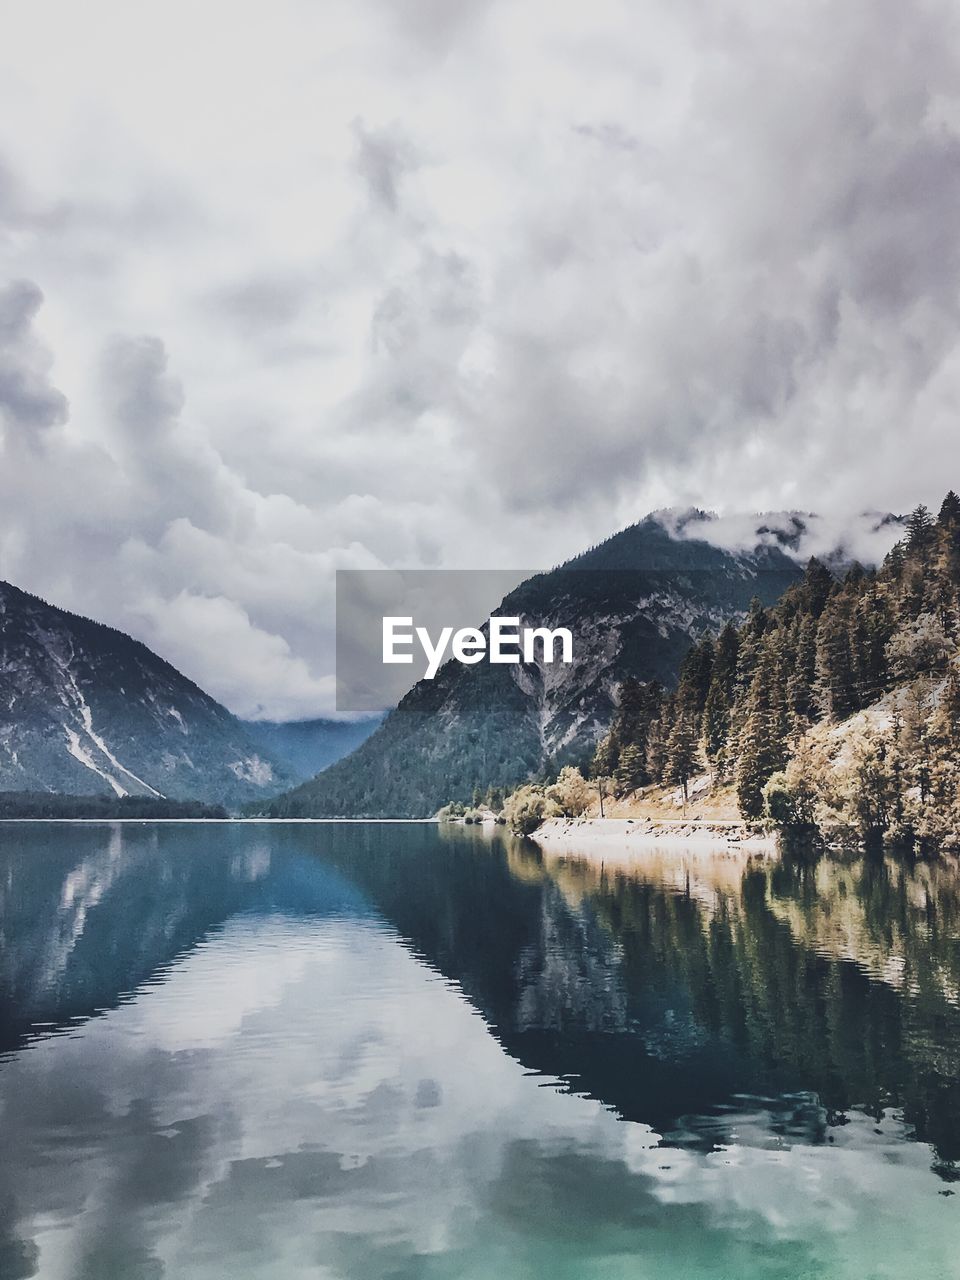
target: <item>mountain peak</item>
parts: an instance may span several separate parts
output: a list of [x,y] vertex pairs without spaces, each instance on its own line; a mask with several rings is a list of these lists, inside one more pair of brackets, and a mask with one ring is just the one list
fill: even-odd
[[143,795],[236,804],[276,790],[293,779],[270,755],[252,743],[241,725],[228,711],[142,643],[113,628],[53,606],[8,582],[0,582],[0,790],[42,789],[79,794]]

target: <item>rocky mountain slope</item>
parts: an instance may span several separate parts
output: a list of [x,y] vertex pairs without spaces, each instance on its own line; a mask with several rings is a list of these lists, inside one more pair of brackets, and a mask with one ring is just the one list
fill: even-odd
[[536,663],[508,666],[445,664],[434,680],[419,682],[363,745],[310,782],[270,803],[265,811],[276,816],[426,816],[451,799],[469,801],[474,785],[512,786],[552,762],[579,761],[588,756],[613,717],[619,684],[628,676],[674,684],[680,660],[697,637],[745,615],[753,596],[772,604],[802,572],[797,562],[769,534],[750,552],[732,552],[683,534],[682,520],[650,516],[557,569],[529,579],[502,601],[498,614],[519,617],[528,625],[567,626],[574,633],[574,662],[568,665]]
[[233,715],[149,649],[121,632],[54,607],[6,583],[0,582],[0,791],[45,790],[65,793],[156,796],[237,805],[289,785],[297,778],[251,738]]

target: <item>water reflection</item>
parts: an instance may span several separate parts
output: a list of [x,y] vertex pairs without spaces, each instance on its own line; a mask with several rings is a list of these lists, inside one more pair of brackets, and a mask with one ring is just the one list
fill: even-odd
[[[685,1028],[693,1057],[699,1044],[725,1066],[728,1091],[755,1094],[815,1092],[827,1121],[835,1124],[853,1106],[879,1118],[887,1108],[899,1108],[918,1136],[934,1144],[940,1175],[951,1179],[960,1150],[960,1026],[956,998],[960,964],[960,882],[956,866],[858,858],[752,860],[743,865],[737,857],[677,858],[660,854],[625,869],[573,861],[553,867],[553,875],[602,918],[621,947],[630,990],[648,993],[644,1035],[655,1043],[657,1022],[663,1027],[665,1056],[671,1061],[685,1054],[676,1027]],[[649,1010],[649,992],[665,992],[657,1015]]]
[[844,859],[754,861],[649,850],[625,862],[554,856],[474,833],[403,827],[36,827],[0,827],[0,1035],[0,1277],[453,1276],[954,1276],[960,1228],[949,1181],[957,1154],[958,878],[950,868]]

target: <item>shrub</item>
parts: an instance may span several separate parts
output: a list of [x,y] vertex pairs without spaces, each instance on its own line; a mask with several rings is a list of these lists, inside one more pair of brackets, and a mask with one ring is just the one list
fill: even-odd
[[541,825],[544,819],[547,806],[547,800],[542,790],[532,785],[523,785],[508,797],[504,809],[504,817],[507,824],[518,834],[524,836],[529,835]]
[[465,807],[461,802],[455,801],[445,805],[437,812],[436,817],[439,822],[448,822],[465,816]]
[[550,786],[546,792],[547,799],[552,802],[563,816],[574,817],[582,815],[589,806],[592,796],[590,787],[577,768],[569,765],[561,770],[556,783]]

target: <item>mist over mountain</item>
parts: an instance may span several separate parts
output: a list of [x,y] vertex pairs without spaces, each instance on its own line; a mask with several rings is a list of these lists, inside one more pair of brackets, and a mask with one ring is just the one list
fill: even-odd
[[144,645],[121,632],[50,605],[8,583],[0,582],[0,790],[166,797],[235,805],[270,793],[298,777],[259,743],[254,743],[242,724],[227,710]]
[[804,564],[813,556],[839,568],[857,561],[865,566],[877,566],[904,531],[906,517],[889,512],[868,510],[837,516],[826,517],[819,513],[799,510],[765,511],[760,513],[732,512],[721,514],[696,508],[679,509],[669,508],[652,513],[675,538],[700,540],[733,552],[750,552],[763,545],[778,546]]

